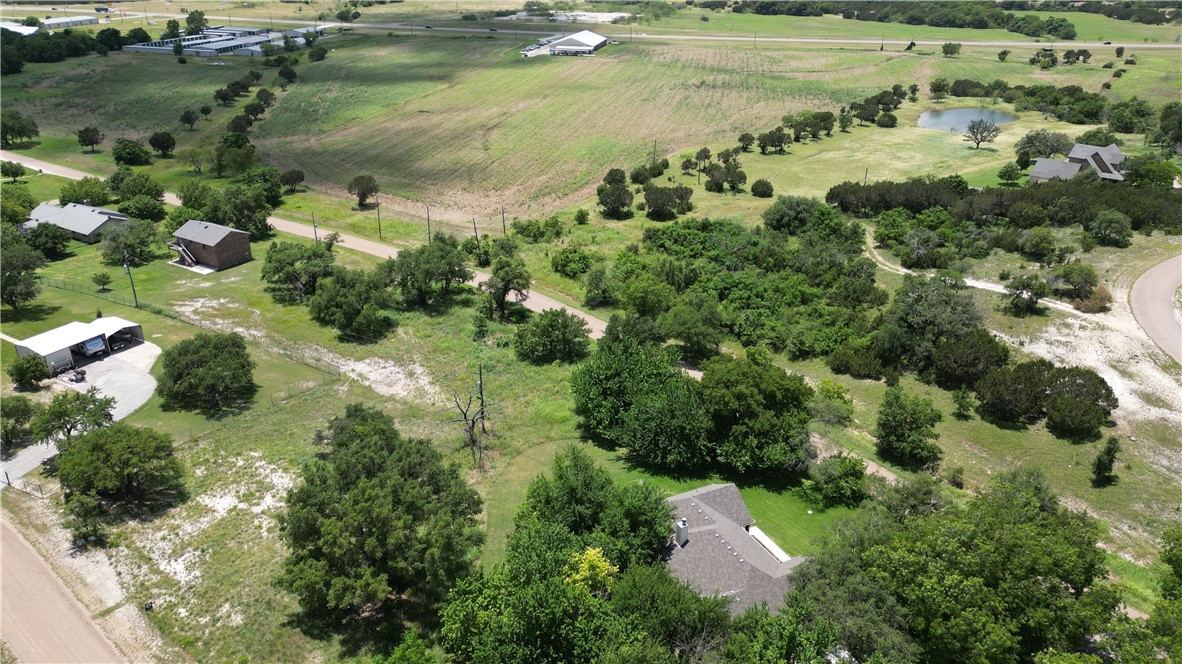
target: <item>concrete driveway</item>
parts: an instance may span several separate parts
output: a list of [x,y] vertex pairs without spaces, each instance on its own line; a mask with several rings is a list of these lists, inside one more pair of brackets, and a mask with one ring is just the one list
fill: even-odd
[[[81,383],[70,383],[64,380],[52,379],[55,383],[83,392],[94,386],[104,396],[113,397],[116,402],[112,412],[115,421],[125,418],[149,400],[156,388],[156,381],[149,371],[162,351],[158,345],[149,342],[137,343],[101,360],[93,361],[83,367],[86,372],[86,381]],[[6,481],[14,481],[36,468],[46,459],[56,454],[57,450],[53,443],[29,445],[0,465],[0,491]]]
[[134,344],[100,360],[85,365],[86,381],[82,383],[69,383],[70,387],[83,391],[94,385],[103,396],[113,397],[116,401],[113,416],[116,421],[129,415],[149,400],[156,388],[156,381],[149,371],[162,351],[158,345],[148,342]]

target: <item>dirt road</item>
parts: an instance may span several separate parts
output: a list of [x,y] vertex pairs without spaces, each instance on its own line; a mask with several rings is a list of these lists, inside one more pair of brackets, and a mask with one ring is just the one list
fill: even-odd
[[80,662],[110,663],[127,661],[97,627],[81,604],[21,535],[11,526],[6,517],[0,517],[0,543],[2,550],[3,579],[0,583],[0,628],[8,645],[21,662]]
[[1137,321],[1150,337],[1169,355],[1177,362],[1182,363],[1182,325],[1174,313],[1174,295],[1182,283],[1182,254],[1168,259],[1147,271],[1139,277],[1132,287],[1130,301],[1132,309]]

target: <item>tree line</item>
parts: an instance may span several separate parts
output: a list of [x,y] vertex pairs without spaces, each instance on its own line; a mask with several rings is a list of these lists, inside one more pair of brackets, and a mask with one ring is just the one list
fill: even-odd
[[768,15],[815,16],[834,14],[850,20],[901,23],[939,27],[980,29],[1002,29],[1032,37],[1049,36],[1064,40],[1075,39],[1076,29],[1070,21],[1054,16],[1044,19],[1031,15],[1016,15],[1003,10],[996,2],[929,2],[921,7],[904,3],[877,1],[799,1],[783,2],[776,0],[743,0],[732,5],[733,12]]

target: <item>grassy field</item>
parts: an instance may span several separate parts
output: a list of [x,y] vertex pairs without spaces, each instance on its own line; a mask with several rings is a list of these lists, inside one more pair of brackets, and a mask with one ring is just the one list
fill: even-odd
[[[325,62],[297,66],[301,78],[251,133],[265,162],[305,170],[313,195],[294,196],[281,213],[309,222],[311,216],[376,236],[376,214],[355,211],[343,189],[349,178],[363,170],[373,173],[383,188],[383,220],[396,240],[419,240],[427,204],[434,220],[455,231],[475,219],[485,231],[499,228],[502,204],[513,215],[541,215],[585,201],[608,166],[637,164],[653,151],[675,156],[703,145],[725,147],[742,131],[772,128],[783,114],[806,109],[833,109],[895,83],[925,85],[934,77],[1073,85],[1095,90],[1110,77],[1099,56],[1090,64],[1040,72],[1017,58],[998,64],[993,48],[969,48],[959,58],[867,48],[739,47],[729,44],[645,43],[611,47],[596,58],[520,58],[509,38],[366,34],[335,38],[336,49]],[[143,138],[156,130],[172,130],[182,148],[213,142],[240,107],[220,108],[192,132],[179,123],[181,111],[212,102],[212,91],[257,64],[238,57],[179,65],[169,56],[118,54],[31,67],[2,81],[6,102],[39,118],[43,136],[27,153],[97,173],[114,170],[108,150],[116,135]],[[900,130],[855,129],[852,135],[796,146],[790,155],[749,159],[748,173],[760,172],[783,191],[816,192],[844,179],[893,177],[931,172],[987,170],[991,174],[1009,158],[1007,146],[1027,129],[1049,126],[1037,113],[1027,114],[991,148],[971,152],[957,137],[912,129],[917,107],[907,103],[900,114]],[[1147,52],[1114,89],[1114,95],[1138,94],[1157,103],[1174,97],[1179,74],[1168,53]],[[109,137],[97,154],[82,153],[72,133],[87,123],[102,128]],[[194,177],[178,159],[160,160],[151,168],[171,189]],[[88,105],[71,104],[66,89],[92,100]],[[619,99],[628,99],[628,121],[620,122]],[[1059,124],[1063,132],[1082,133],[1087,127]],[[756,203],[719,208],[748,213]],[[856,144],[863,159],[851,160],[846,151]],[[981,103],[975,100],[948,100],[943,106]]]

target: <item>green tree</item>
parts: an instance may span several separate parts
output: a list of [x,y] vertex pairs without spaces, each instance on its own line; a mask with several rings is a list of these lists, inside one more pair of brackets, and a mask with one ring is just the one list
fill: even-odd
[[170,436],[147,428],[131,426],[123,423],[114,423],[109,426],[96,429],[78,437],[60,454],[58,476],[67,493],[93,495],[121,499],[159,499],[170,495],[175,496],[183,484],[183,472],[180,462],[174,455],[173,443]]
[[964,134],[964,141],[974,143],[975,148],[979,150],[981,142],[992,142],[1000,135],[1001,131],[999,127],[994,123],[990,121],[982,119],[976,119],[969,122],[968,126]]
[[38,201],[34,198],[24,183],[0,183],[0,224],[10,226],[14,229],[28,220],[30,211],[38,205]]
[[231,185],[212,196],[202,212],[205,220],[249,232],[253,241],[264,238],[270,234],[271,230],[268,218],[272,209],[267,200],[267,193],[263,188],[256,186]]
[[358,201],[358,207],[364,207],[369,198],[376,195],[379,191],[378,183],[373,176],[365,175],[357,175],[348,183],[347,188],[348,193],[356,196]]
[[161,35],[161,39],[174,39],[181,36],[180,25],[179,21],[175,19],[169,19],[166,23],[166,31]]
[[809,474],[814,483],[813,487],[818,493],[824,506],[828,507],[841,506],[856,506],[866,497],[865,463],[860,458],[843,454],[837,454],[812,465],[809,470]]
[[282,80],[289,84],[293,83],[297,77],[297,73],[289,66],[285,66],[279,70],[278,75]]
[[31,118],[11,108],[0,109],[0,145],[9,146],[18,141],[34,139],[40,135],[37,123]]
[[125,264],[133,266],[143,266],[155,259],[155,246],[158,241],[155,225],[151,220],[134,218],[123,222],[103,232],[101,250],[103,263],[112,266],[121,266]]
[[605,216],[616,219],[622,219],[630,216],[634,198],[626,183],[626,177],[622,169],[611,169],[604,178],[602,183],[597,188],[598,203],[603,208]]
[[809,440],[807,406],[814,392],[799,375],[789,374],[755,351],[744,360],[720,356],[705,364],[702,382],[702,395],[707,414],[713,425],[712,437],[720,461],[740,471],[751,469],[804,469],[815,455]]
[[936,344],[932,359],[932,374],[937,384],[948,389],[963,387],[971,387],[993,368],[1003,367],[1009,362],[1009,347],[984,328],[978,327],[961,336],[941,339]]
[[281,181],[288,192],[295,192],[296,188],[305,180],[305,173],[301,170],[295,169],[291,169],[281,173]]
[[15,182],[26,174],[26,168],[20,163],[9,161],[3,161],[0,165],[0,173],[3,177],[10,178],[11,182]]
[[77,135],[78,143],[83,147],[90,147],[92,152],[96,151],[98,145],[102,143],[106,136],[97,128],[88,126],[78,130]]
[[1087,299],[1099,284],[1098,277],[1094,267],[1076,260],[1056,267],[1052,274],[1051,280],[1053,285],[1067,288],[1071,296],[1078,299]]
[[31,422],[33,437],[37,442],[57,442],[58,449],[64,451],[72,437],[110,425],[113,421],[112,409],[115,405],[115,398],[100,396],[97,388],[91,387],[85,393],[69,390],[57,393],[46,406],[35,414]]
[[786,195],[780,195],[774,203],[761,214],[765,226],[772,230],[783,231],[794,235],[800,232],[818,209],[822,206],[821,202],[814,198]]
[[117,138],[111,152],[112,157],[116,164],[137,165],[147,165],[151,163],[151,156],[149,151],[140,143],[126,138]]
[[769,198],[774,194],[774,189],[770,181],[764,178],[760,178],[753,182],[751,188],[751,192],[753,196],[763,198]]
[[201,34],[210,26],[204,12],[199,10],[193,10],[185,19],[185,32],[186,36],[191,36]]
[[6,368],[6,372],[12,380],[17,390],[30,391],[36,389],[42,381],[49,377],[47,365],[42,358],[34,354],[27,354],[16,359]]
[[94,283],[101,293],[106,291],[108,286],[112,283],[112,276],[106,271],[102,272],[94,273],[91,278],[92,283]]
[[908,465],[923,467],[932,464],[941,459],[942,453],[935,441],[939,436],[933,427],[943,419],[942,415],[933,405],[931,400],[907,394],[900,387],[896,386],[887,389],[878,416],[874,434],[877,439],[876,446],[879,453],[886,457],[896,459]]
[[1020,363],[1011,367],[998,367],[989,371],[977,382],[975,389],[982,413],[999,422],[1012,426],[1020,426],[1036,421],[1042,416],[1047,394],[1047,386],[1055,369],[1053,364],[1044,360],[1035,360]]
[[73,237],[70,231],[52,224],[44,223],[34,226],[28,233],[25,239],[29,246],[47,257],[56,258],[64,257],[68,251],[69,244]]
[[950,85],[947,79],[941,77],[933,79],[929,82],[929,91],[933,99],[940,100],[947,96],[950,90]]
[[1012,51],[1009,50],[1003,50],[997,53],[997,57],[999,61],[1004,63]]
[[153,133],[149,138],[148,142],[153,149],[159,152],[161,156],[167,158],[176,147],[176,141],[174,136],[170,132],[162,131]]
[[573,363],[583,358],[588,354],[590,343],[588,326],[582,318],[563,309],[547,309],[516,330],[513,343],[516,353],[520,359],[535,364],[547,364],[553,362]]
[[21,238],[15,227],[9,224],[3,224],[3,237],[0,241],[0,301],[16,310],[24,304],[36,298],[40,292],[40,285],[35,272],[46,264],[45,257]]
[[958,55],[961,49],[961,44],[949,42],[942,45],[942,52],[944,57],[952,57]]
[[680,299],[678,303],[659,317],[658,326],[663,336],[680,341],[684,359],[694,363],[698,363],[718,354],[723,335],[723,322],[716,298],[695,294],[689,294]]
[[113,177],[108,183],[118,194],[122,200],[128,200],[138,196],[142,196],[159,201],[163,200],[164,196],[163,185],[149,174],[145,172],[129,172],[117,179]]
[[483,539],[477,520],[482,503],[455,466],[445,465],[442,455],[430,441],[403,437],[387,414],[355,403],[330,422],[327,429],[316,437],[325,452],[307,463],[302,470],[303,481],[289,491],[280,533],[289,551],[278,583],[295,595],[305,613],[338,622],[348,618],[398,619],[402,607],[431,611],[440,604],[457,581],[471,574],[477,550]]
[[201,332],[165,350],[161,358],[162,372],[156,389],[167,409],[194,410],[211,415],[249,402],[260,388],[253,380],[254,362],[247,350],[244,339],[236,333],[225,334]]
[[1092,467],[1094,483],[1099,486],[1110,485],[1116,481],[1116,477],[1113,473],[1118,456],[1121,451],[1120,440],[1114,436],[1110,436],[1093,461]]
[[1069,153],[1075,143],[1064,133],[1042,129],[1038,129],[1028,133],[1015,144],[1015,153],[1019,155],[1024,153],[1031,158],[1041,157],[1047,158],[1057,155],[1065,155]]
[[368,272],[337,267],[331,275],[318,280],[315,293],[308,298],[309,313],[315,322],[333,327],[342,335],[351,340],[368,342],[380,339],[397,326],[397,319],[389,312],[394,306],[394,299],[387,287],[387,281],[379,270]]
[[[24,445],[31,439],[31,430],[29,424],[37,412],[40,406],[27,397],[19,395],[0,397],[0,445],[3,449],[6,456],[12,454],[15,449]],[[24,358],[18,358],[18,362]],[[44,361],[41,366],[45,367]]]
[[901,361],[904,366],[923,371],[930,366],[937,343],[942,339],[955,340],[963,337],[981,325],[981,316],[960,279],[941,276],[927,278],[909,275],[905,277],[903,286],[898,289],[891,304],[884,317],[884,324],[873,336],[874,351],[884,363]]
[[134,219],[139,219],[157,222],[163,220],[166,215],[166,210],[161,202],[148,196],[138,195],[121,203],[118,208],[119,212],[125,214]]
[[523,299],[528,296],[531,280],[531,276],[522,258],[502,256],[494,260],[490,277],[479,285],[481,289],[489,294],[493,308],[502,320],[506,316],[509,296],[516,293],[519,298]]
[[266,288],[276,302],[287,304],[304,302],[315,293],[319,281],[333,274],[335,257],[332,251],[333,242],[317,242],[306,244],[286,241],[277,243],[272,242],[265,258],[261,273],[261,279],[268,284]]
[[474,274],[465,267],[465,256],[456,239],[448,234],[437,232],[431,242],[414,249],[404,249],[386,266],[390,271],[392,282],[399,288],[404,304],[408,306],[428,307],[437,305],[447,300],[457,286],[471,279]]
[[998,178],[1003,182],[1009,184],[1017,182],[1022,176],[1022,170],[1016,162],[1007,162],[998,172]]
[[1007,306],[1010,312],[1020,316],[1027,315],[1038,311],[1038,304],[1040,300],[1050,295],[1052,288],[1044,279],[1035,274],[1021,274],[1007,281],[1005,291],[1010,300]]
[[953,414],[958,420],[966,421],[972,418],[973,410],[976,404],[975,400],[971,391],[968,387],[962,387],[955,390],[952,395],[953,400],[955,407]]
[[1171,161],[1152,155],[1139,155],[1128,158],[1123,164],[1126,183],[1137,188],[1160,189],[1166,190],[1170,189],[1175,178],[1179,175],[1180,171]]
[[1131,244],[1132,236],[1131,220],[1127,215],[1114,210],[1103,210],[1097,214],[1096,218],[1092,221],[1089,231],[1098,243],[1104,246],[1126,247]]

